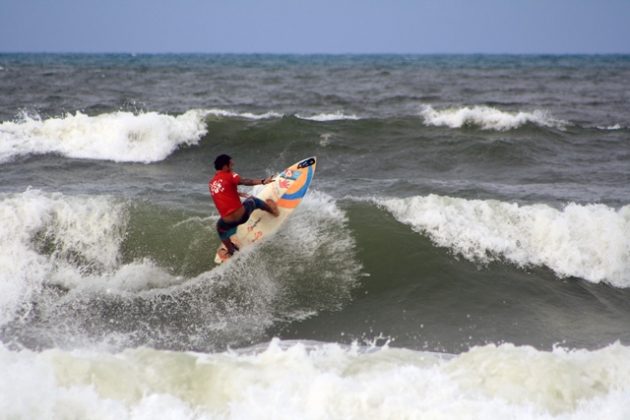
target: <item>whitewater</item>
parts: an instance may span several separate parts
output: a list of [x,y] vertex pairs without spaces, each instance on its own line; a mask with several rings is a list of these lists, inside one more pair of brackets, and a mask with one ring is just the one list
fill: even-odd
[[36,353],[26,350],[15,352],[0,347],[0,361],[5,379],[1,383],[0,411],[9,418],[68,418],[85,417],[107,419],[216,419],[366,418],[372,419],[428,418],[437,419],[464,418],[494,419],[498,416],[519,419],[588,419],[592,418],[625,419],[630,413],[627,402],[630,394],[627,378],[630,373],[629,349],[617,344],[592,352],[555,349],[550,353],[509,345],[478,347],[459,355],[444,355],[389,348],[345,347],[333,344],[282,342],[275,339],[265,348],[215,354],[175,353],[139,348],[113,354],[89,350],[74,351],[52,350]]
[[[148,163],[162,161],[180,148],[197,145],[202,137],[207,134],[206,122],[215,118],[231,118],[247,120],[275,120],[292,117],[313,122],[355,121],[365,119],[384,118],[378,115],[360,117],[354,114],[346,114],[341,111],[304,115],[299,113],[286,115],[275,111],[268,111],[260,114],[213,108],[209,109],[191,109],[179,115],[171,115],[154,112],[139,112],[119,111],[92,116],[86,115],[80,111],[55,117],[44,118],[38,114],[23,112],[13,120],[0,122],[0,163],[22,156],[45,154],[58,154],[72,158]],[[531,124],[535,126],[564,129],[569,123],[555,118],[546,111],[540,110],[511,113],[487,106],[461,107],[436,111],[431,105],[421,105],[419,114],[423,123],[428,126],[442,126],[451,128],[478,127],[484,130],[503,131],[512,130]],[[600,131],[622,129],[618,124],[610,127],[599,127]]]
[[542,265],[549,267],[560,277],[578,277],[593,282],[604,282],[619,287],[630,287],[630,206],[615,209],[599,204],[581,205],[570,203],[559,210],[544,204],[522,205],[491,200],[468,200],[457,198],[430,195],[399,199],[375,199],[376,204],[387,209],[400,221],[411,226],[417,232],[428,235],[438,246],[447,247],[468,260],[485,263],[498,259],[505,259],[519,266]]

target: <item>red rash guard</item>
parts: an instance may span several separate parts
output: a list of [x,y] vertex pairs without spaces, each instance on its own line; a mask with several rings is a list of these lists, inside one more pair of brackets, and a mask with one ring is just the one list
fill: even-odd
[[214,177],[208,182],[209,190],[219,214],[224,217],[239,209],[242,205],[238,194],[237,187],[241,177],[236,173],[229,171],[217,171]]

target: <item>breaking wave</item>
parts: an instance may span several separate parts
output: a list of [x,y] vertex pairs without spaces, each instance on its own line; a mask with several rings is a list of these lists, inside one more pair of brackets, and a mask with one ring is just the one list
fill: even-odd
[[490,200],[472,200],[434,195],[391,199],[375,199],[376,203],[389,211],[400,222],[410,225],[415,231],[429,236],[436,245],[447,247],[468,260],[485,263],[499,259],[504,259],[520,266],[546,266],[562,277],[574,276],[596,283],[605,282],[618,287],[630,287],[630,205],[617,209],[600,204],[582,205],[571,203],[560,210],[544,204],[526,205]]
[[484,419],[588,419],[592,418],[623,419],[630,415],[627,401],[630,397],[630,349],[618,343],[596,351],[555,349],[549,352],[508,344],[477,347],[457,356],[390,348],[347,347],[333,344],[274,341],[265,347],[248,351],[216,353],[171,352],[143,348],[130,349],[114,354],[95,350],[69,351],[55,349],[42,352],[10,351],[0,344],[0,368],[3,373],[0,383],[0,411],[10,418],[197,419],[355,418],[372,419],[432,418],[439,419],[467,418]]
[[453,108],[438,110],[429,105],[425,105],[420,114],[423,118],[426,125],[447,127],[451,128],[476,127],[486,130],[506,131],[518,128],[528,124],[533,124],[537,126],[564,129],[569,123],[555,118],[545,111],[537,110],[530,112],[519,111],[515,113],[503,111],[489,106],[480,106]]
[[91,116],[78,112],[57,118],[42,119],[38,116],[34,117],[24,114],[19,121],[0,123],[0,163],[9,161],[20,156],[53,153],[72,158],[106,160],[118,162],[138,162],[149,163],[163,160],[181,146],[196,145],[207,131],[204,119],[208,112],[197,110],[191,110],[178,116],[174,116],[151,112],[137,114],[122,111]]
[[[63,347],[67,342],[109,343],[113,346],[150,345],[173,348],[191,347],[207,349],[264,338],[266,329],[275,324],[308,317],[322,310],[338,310],[349,298],[362,268],[355,255],[354,241],[346,227],[347,217],[330,196],[312,190],[300,207],[285,224],[285,228],[256,247],[244,250],[234,259],[216,268],[211,258],[219,243],[211,218],[195,217],[146,204],[123,201],[104,196],[73,196],[30,189],[23,193],[0,195],[0,321],[0,339],[21,341],[12,331],[28,337],[31,333],[46,346],[47,340]],[[159,232],[146,231],[156,223],[160,225]]]

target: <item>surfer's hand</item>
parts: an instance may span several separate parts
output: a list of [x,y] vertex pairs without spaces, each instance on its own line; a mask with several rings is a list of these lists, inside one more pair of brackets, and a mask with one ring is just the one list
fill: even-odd
[[262,180],[262,185],[265,185],[273,181],[273,176],[270,176]]

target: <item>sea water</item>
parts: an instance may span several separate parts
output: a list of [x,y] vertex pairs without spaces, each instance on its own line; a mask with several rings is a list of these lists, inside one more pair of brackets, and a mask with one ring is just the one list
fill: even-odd
[[[211,418],[490,418],[624,419],[630,417],[630,131],[630,58],[626,56],[494,56],[90,55],[1,54],[0,67],[0,418],[196,419]],[[318,169],[308,195],[280,232],[226,264],[216,267],[211,257],[219,242],[214,227],[218,217],[206,188],[215,155],[230,153],[241,176],[260,179],[308,156],[318,156]]]

